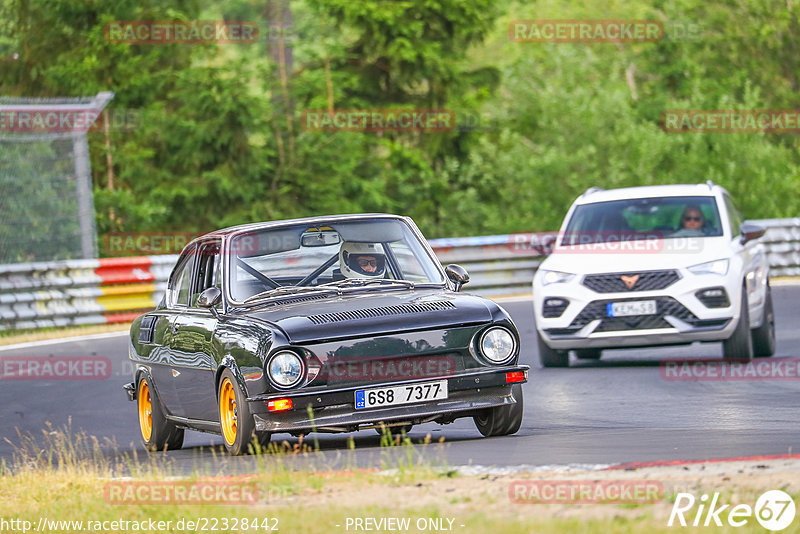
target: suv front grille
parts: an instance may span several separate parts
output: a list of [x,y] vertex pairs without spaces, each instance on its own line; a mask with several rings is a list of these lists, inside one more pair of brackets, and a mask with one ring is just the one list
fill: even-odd
[[[665,289],[680,279],[678,272],[674,270],[661,270],[657,271],[629,272],[594,274],[584,276],[583,285],[599,293],[627,292],[657,290]],[[623,278],[633,285],[629,288]]]
[[699,319],[680,303],[671,297],[657,297],[656,302],[656,314],[647,315],[616,317],[606,317],[607,304],[613,302],[624,302],[624,300],[617,299],[611,300],[600,300],[591,302],[579,313],[570,325],[570,329],[578,330],[594,320],[600,319],[601,322],[593,332],[600,332],[668,328],[673,326],[663,318],[668,315],[675,317],[691,324],[697,324]]

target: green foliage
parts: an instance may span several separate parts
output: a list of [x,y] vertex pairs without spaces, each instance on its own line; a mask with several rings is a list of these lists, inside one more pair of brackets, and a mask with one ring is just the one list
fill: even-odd
[[[658,126],[663,109],[793,109],[800,90],[800,3],[771,0],[710,1],[688,0],[607,0],[504,2],[493,0],[304,0],[283,4],[282,17],[291,16],[291,25],[280,32],[270,3],[241,0],[170,0],[163,2],[97,2],[93,0],[0,0],[0,94],[19,96],[79,96],[111,89],[117,94],[109,110],[137,112],[137,127],[109,133],[114,188],[109,188],[105,132],[90,132],[98,231],[202,231],[244,222],[330,213],[385,211],[411,215],[429,237],[555,229],[572,200],[589,186],[616,187],[713,180],[729,189],[748,218],[794,216],[800,211],[800,143],[794,135],[666,133]],[[136,45],[108,43],[103,35],[104,24],[116,20],[222,19],[258,21],[261,38],[250,45]],[[655,19],[663,22],[669,37],[656,44],[546,44],[510,42],[507,25],[515,19]],[[409,108],[454,110],[458,126],[446,132],[313,132],[302,128],[302,111],[329,108],[342,109]],[[672,31],[690,24],[700,31],[683,38]],[[281,76],[279,45],[291,51]]]

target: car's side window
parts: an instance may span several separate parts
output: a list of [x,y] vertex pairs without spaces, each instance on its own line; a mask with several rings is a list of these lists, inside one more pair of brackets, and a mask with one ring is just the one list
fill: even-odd
[[215,241],[201,245],[198,256],[199,260],[197,282],[191,298],[191,306],[196,308],[199,295],[207,288],[216,286],[221,288],[221,283],[219,283],[219,274],[218,274],[220,263],[220,242]]
[[732,237],[736,237],[740,235],[740,229],[742,222],[741,216],[739,211],[733,203],[729,196],[725,195],[724,199],[725,199],[726,208],[728,213],[729,223]]
[[193,249],[186,252],[182,258],[178,261],[178,266],[170,280],[168,291],[168,301],[171,306],[187,306],[192,274],[193,260],[194,256]]

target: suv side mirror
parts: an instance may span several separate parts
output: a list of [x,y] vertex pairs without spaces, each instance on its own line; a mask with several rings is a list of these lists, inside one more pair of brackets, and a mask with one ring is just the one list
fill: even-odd
[[448,277],[455,285],[455,291],[458,292],[464,284],[468,283],[470,279],[468,272],[462,266],[455,264],[446,265],[445,271]]
[[215,306],[221,302],[222,297],[222,293],[220,289],[216,287],[209,287],[200,294],[197,299],[197,306],[210,309],[216,318],[219,319],[219,315],[215,307]]
[[766,229],[760,226],[751,223],[743,222],[740,228],[741,236],[741,243],[744,244],[752,240],[757,239],[761,237],[766,233]]

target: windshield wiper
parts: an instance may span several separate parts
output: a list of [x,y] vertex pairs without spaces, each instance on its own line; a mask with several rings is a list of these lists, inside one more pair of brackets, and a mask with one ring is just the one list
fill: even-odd
[[411,289],[414,289],[415,283],[407,280],[387,279],[371,279],[357,278],[355,279],[349,279],[336,281],[323,284],[317,287],[329,286],[340,287],[361,287],[374,284],[398,284],[403,285]]
[[298,286],[290,285],[288,286],[283,286],[273,289],[261,292],[244,300],[244,303],[246,303],[264,298],[270,298],[294,293],[301,292],[313,292],[321,290],[326,291],[336,291],[336,289],[331,287],[313,286]]

